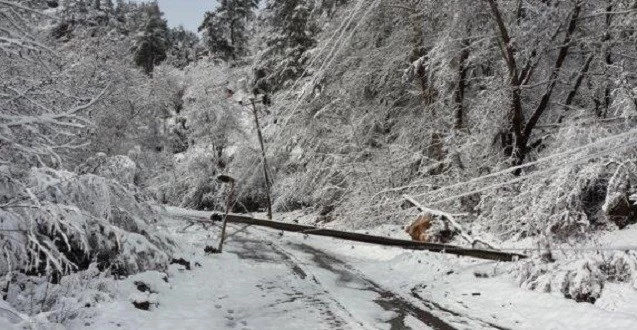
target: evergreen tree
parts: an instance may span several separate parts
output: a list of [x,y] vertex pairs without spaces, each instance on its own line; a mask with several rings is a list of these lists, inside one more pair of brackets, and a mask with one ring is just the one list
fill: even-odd
[[193,32],[184,29],[182,25],[176,28],[171,28],[168,32],[168,43],[170,46],[168,60],[170,64],[178,68],[182,69],[195,60],[195,48],[199,41],[198,35]]
[[88,7],[86,2],[84,1],[86,0],[78,0],[76,3],[77,12],[81,14],[87,14],[88,12]]
[[116,3],[115,11],[115,15],[116,19],[120,22],[124,22],[125,20],[125,12],[126,2],[125,4],[124,0],[117,0]]
[[315,37],[318,29],[312,16],[313,2],[306,0],[289,0],[285,1],[271,0],[267,3],[265,10],[265,22],[271,31],[267,35],[265,39],[266,47],[259,58],[255,75],[255,87],[262,92],[274,91],[280,88],[285,82],[298,76],[302,70],[305,60],[305,52],[316,44]]
[[147,74],[151,74],[155,66],[164,61],[167,57],[168,41],[168,29],[166,21],[162,18],[163,14],[160,10],[157,3],[154,2],[146,6],[147,21],[142,36],[138,39],[134,58],[135,64],[143,68]]
[[216,10],[212,12],[206,12],[205,18],[198,31],[204,31],[204,40],[207,47],[213,52],[218,54],[225,60],[235,60],[247,53],[247,26],[249,19],[253,17],[253,12],[258,6],[259,0],[221,0]]
[[112,0],[106,0],[102,1],[102,6],[107,12],[112,13],[114,12],[114,8],[115,8],[114,4]]
[[291,0],[283,1],[271,0],[266,7],[266,11],[271,12],[270,21],[276,33],[274,37],[267,42],[281,51],[287,49],[301,53],[311,47],[315,44],[314,35],[316,32],[316,27],[311,18],[311,4],[307,4],[307,0]]

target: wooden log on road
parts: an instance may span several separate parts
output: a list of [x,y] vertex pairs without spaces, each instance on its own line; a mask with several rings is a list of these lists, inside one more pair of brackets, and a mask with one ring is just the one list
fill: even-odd
[[[235,214],[229,214],[227,217],[227,222],[232,223],[252,225],[270,228],[280,230],[305,234],[338,238],[345,240],[388,246],[398,247],[411,250],[425,250],[434,252],[445,253],[482,259],[500,261],[516,261],[527,257],[521,254],[503,252],[494,250],[476,249],[444,244],[428,243],[406,240],[349,232],[327,229],[323,229],[311,226],[288,223],[259,219],[248,216]],[[217,213],[213,213],[210,218],[213,221],[221,221],[223,218],[223,214]]]

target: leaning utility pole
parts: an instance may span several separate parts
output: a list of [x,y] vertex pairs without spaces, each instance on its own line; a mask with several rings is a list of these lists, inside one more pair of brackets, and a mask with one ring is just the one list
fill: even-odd
[[223,220],[221,234],[217,252],[221,253],[225,239],[225,235],[228,215],[230,210],[232,207],[232,201],[234,197],[235,187],[235,179],[227,175],[221,175],[217,178],[219,182],[231,184],[230,191],[227,197],[225,213]]
[[260,127],[256,105],[254,96],[250,99],[252,106],[252,110],[257,131],[261,150],[262,158],[263,170],[264,174],[266,191],[267,203],[267,216],[269,220],[272,220],[272,206],[270,192],[270,182],[268,172],[268,168],[266,154],[263,139],[262,132]]

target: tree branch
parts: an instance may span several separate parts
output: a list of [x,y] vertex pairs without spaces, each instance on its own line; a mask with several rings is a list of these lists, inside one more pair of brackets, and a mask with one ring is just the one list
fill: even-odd
[[72,115],[78,112],[86,109],[92,106],[93,105],[105,94],[109,87],[110,87],[111,83],[109,82],[105,88],[96,96],[92,99],[92,100],[85,104],[71,109],[66,111],[65,114],[68,115]]
[[[564,103],[564,110],[568,110],[578,91],[580,86],[590,67],[590,65],[595,55],[592,51],[586,59],[582,68],[580,71],[573,87],[569,93]],[[558,120],[558,123],[562,123],[564,116],[562,114]]]
[[514,82],[515,80],[515,85],[519,85],[517,82],[519,79],[518,71],[513,48],[509,34],[497,5],[494,0],[485,0],[488,4],[499,31],[502,43],[504,57],[507,64],[510,77]]
[[577,19],[581,10],[581,2],[576,2],[574,10],[571,16],[564,40],[559,50],[557,58],[553,69],[550,75],[549,80],[551,81],[547,87],[538,105],[525,125],[522,137],[523,139],[523,145],[527,143],[534,127],[537,123],[539,119],[546,109],[547,108],[563,64],[568,54],[570,48],[572,36],[575,31],[577,24]]
[[16,8],[34,13],[38,15],[57,20],[57,18],[53,16],[47,14],[41,11],[21,5],[12,1],[0,0],[0,4],[15,8]]

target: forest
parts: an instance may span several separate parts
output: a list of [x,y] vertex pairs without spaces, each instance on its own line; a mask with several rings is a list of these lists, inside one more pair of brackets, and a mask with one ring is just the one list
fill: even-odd
[[[175,260],[195,260],[184,246],[199,238],[208,244],[220,234],[202,224],[187,240],[175,226],[170,210],[229,212],[262,216],[271,209],[273,219],[326,228],[410,239],[404,228],[429,211],[426,241],[525,254],[528,258],[492,270],[494,277],[517,288],[608,311],[622,311],[637,323],[637,309],[620,309],[618,301],[637,302],[637,64],[637,1],[631,0],[285,0],[219,0],[201,15],[198,31],[169,26],[159,2],[116,0],[0,0],[0,294],[0,329],[15,323],[30,329],[82,324],[95,304],[114,300],[118,280],[172,270]],[[236,192],[216,178],[224,174],[236,180]],[[17,314],[30,325],[10,321]],[[69,289],[84,288],[70,297]]]

